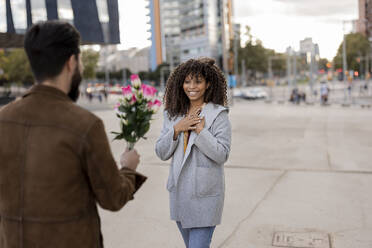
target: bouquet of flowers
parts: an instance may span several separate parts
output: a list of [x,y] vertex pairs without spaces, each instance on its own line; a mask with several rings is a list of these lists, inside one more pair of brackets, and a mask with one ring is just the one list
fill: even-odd
[[131,75],[131,85],[122,88],[123,97],[119,99],[119,101],[115,107],[117,116],[120,120],[120,124],[121,132],[110,132],[117,136],[113,140],[119,140],[123,139],[127,141],[128,147],[130,150],[134,148],[135,143],[142,138],[146,139],[145,134],[150,130],[150,122],[152,119],[153,114],[157,112],[161,105],[161,101],[155,97],[157,90],[153,87],[142,83],[138,75]]

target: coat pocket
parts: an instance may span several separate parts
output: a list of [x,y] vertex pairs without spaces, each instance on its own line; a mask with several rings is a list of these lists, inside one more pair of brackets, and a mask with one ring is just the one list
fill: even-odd
[[170,192],[174,191],[175,187],[173,177],[169,176],[168,178],[167,185],[166,187],[169,192]]
[[217,196],[221,194],[223,182],[222,173],[219,167],[213,167],[215,166],[211,167],[196,167],[196,195],[199,197],[206,197]]

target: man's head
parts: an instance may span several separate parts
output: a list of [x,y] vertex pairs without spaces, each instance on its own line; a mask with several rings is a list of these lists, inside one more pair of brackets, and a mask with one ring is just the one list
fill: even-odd
[[82,79],[82,69],[79,45],[80,47],[80,34],[71,24],[57,21],[46,21],[33,25],[27,32],[25,36],[24,46],[35,78],[38,83],[42,83],[46,81],[62,81],[69,87],[68,95],[72,100],[76,101],[79,95],[79,86]]

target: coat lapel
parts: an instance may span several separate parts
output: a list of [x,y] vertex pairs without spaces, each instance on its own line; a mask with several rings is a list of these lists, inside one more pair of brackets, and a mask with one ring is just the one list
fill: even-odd
[[[193,131],[190,135],[189,140],[184,157],[182,164],[182,167],[190,154],[192,146],[193,146],[196,136],[197,138],[197,133]],[[208,108],[212,107],[211,106],[211,104],[209,103],[205,105],[205,106],[202,110],[200,115],[203,116],[205,116],[205,128],[210,128],[208,127],[207,126],[207,121],[209,124],[209,114],[205,114],[208,112]],[[208,118],[208,122],[207,120]]]
[[[191,132],[185,154],[184,154],[183,158],[182,163],[177,163],[176,162],[177,166],[173,168],[175,183],[175,185],[177,185],[179,177],[184,166],[188,158],[191,154],[191,150],[197,136],[197,132]],[[207,103],[200,114],[205,117],[205,129],[209,129],[212,124],[214,120],[220,112],[226,109],[226,108],[220,106],[216,107],[211,103]],[[180,142],[183,144],[183,136],[182,134]],[[182,144],[182,149],[178,150],[183,152],[183,146]],[[181,119],[182,118],[175,120],[177,121]]]

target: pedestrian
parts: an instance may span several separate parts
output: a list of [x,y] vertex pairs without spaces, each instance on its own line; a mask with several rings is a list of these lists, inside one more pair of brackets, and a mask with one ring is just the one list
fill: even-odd
[[322,81],[321,84],[320,89],[321,103],[322,105],[326,105],[328,103],[329,89],[329,88],[326,82],[324,81]]
[[229,71],[227,83],[228,83],[229,91],[229,99],[228,101],[230,106],[233,106],[234,100],[233,102],[234,98],[234,88],[236,88],[237,84],[236,76],[231,73],[233,72]]
[[227,160],[230,152],[231,134],[231,125],[228,117],[227,98],[227,86],[225,78],[212,59],[204,58],[195,60],[191,59],[181,64],[173,71],[168,80],[164,97],[165,106],[163,127],[155,148],[157,156],[164,161],[172,158],[167,185],[170,198],[170,211],[171,219],[175,220],[187,248],[209,248],[215,227],[221,223],[225,189],[224,178],[224,164]]
[[104,209],[115,211],[120,209],[130,200],[147,178],[136,172],[140,157],[135,150],[124,152],[121,157],[121,167],[120,171],[112,155],[102,120],[74,103],[78,99],[83,67],[81,62],[80,43],[80,33],[69,23],[54,21],[46,21],[32,26],[25,35],[24,47],[37,83],[20,99],[2,108],[0,112],[0,186],[0,247],[5,248],[16,247],[61,248],[70,247],[89,248],[94,247],[103,248],[100,220],[96,202]]

